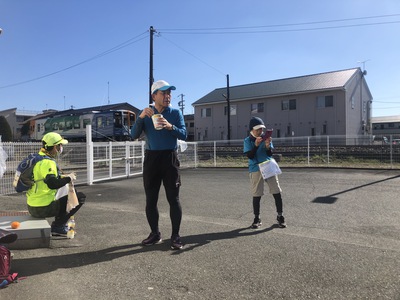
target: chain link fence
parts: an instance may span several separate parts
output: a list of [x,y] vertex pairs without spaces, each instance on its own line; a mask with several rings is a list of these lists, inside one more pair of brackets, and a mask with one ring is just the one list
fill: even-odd
[[[274,138],[273,143],[275,148],[274,156],[281,167],[318,167],[392,169],[400,169],[400,144],[396,142],[397,136],[381,137],[355,136],[351,137],[341,136],[321,136],[313,137]],[[64,173],[77,172],[77,184],[91,184],[100,181],[141,176],[144,153],[144,141],[126,142],[70,143],[64,147],[64,151],[58,162],[61,169]],[[243,153],[243,140],[222,141],[180,142],[178,152],[182,168],[229,167],[247,167],[247,158]],[[41,143],[4,142],[0,143],[1,153],[6,153],[5,171],[0,181],[0,194],[11,194],[15,193],[12,183],[15,171],[20,161],[30,153],[37,153],[40,149]]]

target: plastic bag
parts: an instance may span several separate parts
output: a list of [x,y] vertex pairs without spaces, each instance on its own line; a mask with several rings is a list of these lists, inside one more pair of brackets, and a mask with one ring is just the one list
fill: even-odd
[[72,182],[68,184],[68,198],[67,202],[66,211],[68,213],[74,208],[79,205],[79,203],[74,186]]
[[186,142],[182,140],[178,140],[178,146],[180,147],[180,151],[183,152],[188,148],[186,147],[188,147]]
[[262,175],[263,179],[266,179],[276,175],[280,175],[282,172],[279,166],[276,161],[272,158],[271,159],[259,164],[259,168]]
[[0,142],[0,178],[2,178],[6,171],[6,161],[8,157],[7,153],[3,150],[2,144]]

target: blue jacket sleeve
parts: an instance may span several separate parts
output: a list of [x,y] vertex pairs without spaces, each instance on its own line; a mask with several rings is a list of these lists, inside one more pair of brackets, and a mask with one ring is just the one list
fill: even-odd
[[187,132],[182,113],[178,110],[179,114],[178,113],[177,119],[174,125],[174,129],[172,131],[172,135],[176,137],[180,140],[186,140],[187,136]]
[[144,119],[142,119],[139,117],[138,117],[135,123],[131,129],[131,136],[134,140],[139,138],[142,133],[144,129]]

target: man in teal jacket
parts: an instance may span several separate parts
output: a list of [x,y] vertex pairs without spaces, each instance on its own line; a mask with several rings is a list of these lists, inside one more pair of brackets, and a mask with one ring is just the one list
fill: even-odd
[[[177,156],[178,144],[178,140],[186,140],[187,134],[183,116],[179,109],[175,109],[170,106],[171,100],[171,90],[176,90],[175,86],[171,86],[165,80],[160,80],[153,83],[151,90],[151,95],[154,102],[153,106],[145,108],[141,111],[139,116],[131,131],[131,135],[133,139],[137,139],[144,132],[146,141],[144,162],[143,163],[143,179],[146,198],[146,215],[151,231],[150,235],[146,239],[142,241],[142,245],[147,246],[162,242],[158,224],[159,220],[159,214],[157,205],[159,192],[162,183],[163,183],[168,201],[170,206],[170,216],[172,225],[171,248],[176,250],[183,248],[179,233],[182,216],[182,210],[179,198],[179,191],[181,183],[179,166],[181,165]],[[161,114],[157,121],[158,128],[156,129],[152,119],[154,114]]]

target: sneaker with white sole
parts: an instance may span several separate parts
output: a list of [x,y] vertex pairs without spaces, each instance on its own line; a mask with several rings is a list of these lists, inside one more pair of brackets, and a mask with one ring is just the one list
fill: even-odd
[[251,226],[252,229],[256,229],[260,228],[260,227],[262,224],[261,219],[257,218],[255,218]]
[[142,241],[142,245],[144,246],[148,246],[160,243],[162,242],[161,235],[160,233],[149,233],[151,234],[147,238]]
[[67,236],[68,230],[68,226],[66,224],[58,226],[57,226],[53,223],[51,226],[51,235],[54,236]]
[[286,228],[287,226],[285,220],[283,216],[277,216],[277,218],[278,224],[280,228]]
[[183,244],[180,239],[180,236],[178,235],[173,235],[171,238],[171,249],[174,250],[178,250],[182,249],[184,245]]

